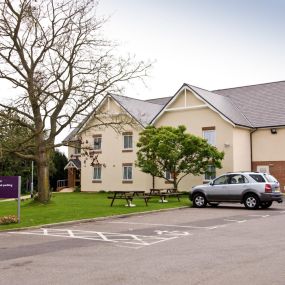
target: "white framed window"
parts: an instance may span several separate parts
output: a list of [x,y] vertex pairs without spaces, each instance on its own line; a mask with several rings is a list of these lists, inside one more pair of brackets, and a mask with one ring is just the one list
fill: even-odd
[[94,168],[93,176],[93,180],[101,180],[102,176],[102,167],[99,163],[98,165],[95,165]]
[[133,168],[132,164],[123,164],[123,181],[132,181],[133,179]]
[[132,132],[125,132],[127,133],[123,133],[123,150],[132,150],[133,148],[133,136]]
[[79,155],[81,154],[81,143],[80,142],[76,142],[74,146],[74,154]]
[[165,178],[168,180],[173,180],[174,178],[173,177],[173,173],[167,170],[165,172]]
[[216,177],[216,170],[215,166],[211,165],[209,165],[208,168],[208,170],[205,174],[205,179],[206,181],[215,179]]
[[99,151],[101,150],[102,144],[102,135],[94,135],[94,144],[93,149]]
[[202,129],[203,133],[203,138],[211,145],[215,146],[216,144],[216,131],[214,127],[210,127],[208,128],[204,128]]

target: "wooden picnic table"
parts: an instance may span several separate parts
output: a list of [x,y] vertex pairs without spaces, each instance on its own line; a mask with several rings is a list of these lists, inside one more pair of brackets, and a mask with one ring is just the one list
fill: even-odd
[[144,192],[146,191],[128,190],[115,190],[117,191],[112,191],[110,192],[110,196],[108,196],[108,199],[112,199],[110,207],[111,206],[113,206],[114,201],[117,199],[121,199],[126,200],[127,204],[126,206],[131,207],[135,206],[132,202],[134,198],[139,198],[144,199],[146,206],[147,206],[148,201],[151,197]]
[[159,196],[160,198],[160,202],[169,202],[164,198],[172,196],[177,197],[177,198],[180,203],[180,199],[179,196],[183,195],[176,190],[178,189],[172,188],[151,188],[150,191],[150,196]]

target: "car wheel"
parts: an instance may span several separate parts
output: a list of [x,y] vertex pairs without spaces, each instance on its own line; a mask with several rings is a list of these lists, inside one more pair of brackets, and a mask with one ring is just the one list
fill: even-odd
[[207,201],[204,195],[199,193],[195,195],[194,194],[193,205],[194,207],[198,208],[202,208],[206,206],[207,202]]
[[257,209],[259,207],[260,203],[259,198],[254,194],[249,194],[245,196],[244,200],[244,204],[247,209]]
[[218,202],[209,202],[208,204],[213,207],[218,207],[220,203]]
[[272,202],[270,201],[266,202],[262,202],[261,204],[261,207],[262,209],[266,209],[270,207],[272,204]]

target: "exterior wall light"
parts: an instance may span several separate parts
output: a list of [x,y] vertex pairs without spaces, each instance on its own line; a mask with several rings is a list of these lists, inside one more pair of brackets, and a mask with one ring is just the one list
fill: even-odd
[[271,130],[271,134],[277,134],[277,129],[276,128],[272,128]]

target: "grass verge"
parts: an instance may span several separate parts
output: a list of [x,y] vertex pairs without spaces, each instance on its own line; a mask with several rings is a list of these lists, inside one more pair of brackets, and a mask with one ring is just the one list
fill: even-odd
[[[143,199],[134,199],[133,203],[137,206],[135,207],[125,207],[126,201],[124,200],[115,200],[113,207],[110,207],[111,200],[107,199],[108,193],[53,193],[51,201],[47,204],[42,204],[32,200],[26,200],[21,202],[21,223],[19,224],[0,225],[0,231],[10,229],[42,225],[67,221],[110,216],[124,214],[139,212],[145,212],[155,210],[179,207],[186,206],[190,206],[190,202],[186,194],[180,197],[181,202],[178,202],[176,197],[171,197],[168,199],[169,203],[158,203],[159,197],[151,198],[146,207]],[[17,201],[1,202],[0,205],[0,216],[15,215],[17,214]]]

